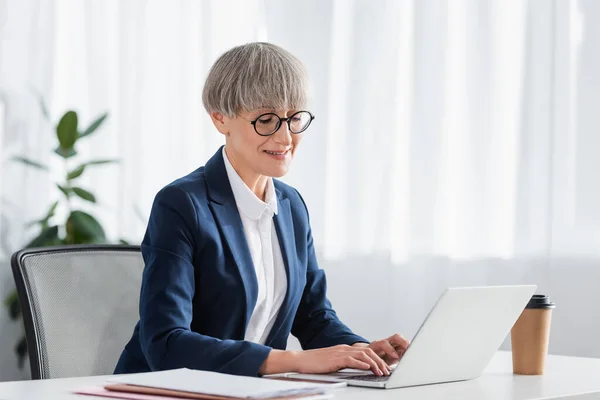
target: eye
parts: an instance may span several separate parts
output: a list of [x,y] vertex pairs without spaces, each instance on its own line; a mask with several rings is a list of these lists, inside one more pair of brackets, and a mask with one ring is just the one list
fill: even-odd
[[269,124],[273,122],[273,118],[272,116],[268,116],[268,117],[261,118],[256,122],[259,122],[261,124]]
[[292,118],[292,122],[299,122],[303,119],[299,116],[296,116]]

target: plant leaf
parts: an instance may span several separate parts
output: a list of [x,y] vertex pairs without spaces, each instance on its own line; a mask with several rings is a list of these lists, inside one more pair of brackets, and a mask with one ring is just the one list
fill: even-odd
[[28,228],[38,223],[42,225],[42,229],[44,229],[48,227],[48,221],[54,216],[55,212],[56,209],[59,203],[58,201],[55,201],[51,206],[45,217],[39,220],[32,221],[26,224],[27,229]]
[[69,188],[64,187],[58,184],[57,185],[58,189],[65,195],[65,197],[69,198],[71,194],[71,189]]
[[77,114],[73,111],[67,111],[63,116],[57,126],[56,129],[57,136],[60,144],[60,149],[67,150],[72,149],[78,137],[77,129],[78,123],[78,119]]
[[81,198],[90,202],[94,203],[96,202],[96,198],[93,194],[86,190],[79,187],[73,187],[72,189],[75,194]]
[[11,159],[14,161],[17,161],[27,165],[30,166],[34,167],[41,170],[48,170],[48,168],[44,165],[40,163],[31,160],[25,157],[21,156],[15,156]]
[[87,162],[82,165],[90,166],[93,165],[97,165],[113,163],[118,163],[121,161],[117,159],[106,159],[104,160],[96,160]]
[[3,301],[4,306],[6,307],[10,307],[10,306],[14,301],[18,301],[18,295],[16,290],[15,288],[12,292],[7,295]]
[[80,134],[79,133],[79,138],[82,138],[87,136],[93,133],[104,121],[108,116],[108,113],[104,113],[95,120],[95,121],[91,123],[85,131]]
[[68,240],[70,244],[101,243],[106,243],[106,238],[105,233],[99,222],[92,216],[82,211],[76,211],[71,212],[66,225]]
[[8,309],[9,313],[9,316],[11,320],[17,320],[21,315],[21,310],[17,292],[15,289],[5,300],[5,305]]
[[119,242],[120,244],[125,245],[129,245],[131,244],[127,241],[123,239],[120,239]]
[[54,152],[65,159],[67,159],[76,155],[77,153],[73,148],[69,149],[64,149],[60,147],[58,147],[58,148],[54,150]]
[[37,224],[42,224],[42,220],[34,220],[32,221],[28,221],[30,222],[26,223],[25,227],[28,228],[29,228]]
[[67,180],[71,180],[81,176],[85,169],[85,165],[81,165],[79,166],[67,174]]
[[58,234],[58,226],[52,226],[48,228],[41,231],[39,235],[28,243],[25,247],[26,248],[40,247],[47,246],[55,244],[58,239],[59,241]]
[[9,316],[11,320],[18,320],[21,315],[21,311],[20,304],[18,300],[17,300],[9,305]]
[[105,164],[113,163],[117,163],[121,160],[111,159],[108,159],[104,160],[95,160],[83,163],[72,171],[67,175],[67,179],[70,180],[75,178],[79,176],[83,173],[85,168],[88,166],[98,165]]
[[56,209],[59,203],[59,201],[55,201],[51,206],[48,212],[44,218],[44,220],[48,220],[52,217],[54,216]]
[[48,228],[48,221],[55,215],[55,211],[59,203],[58,201],[55,201],[51,206],[46,215],[42,219],[38,220],[32,221],[26,224],[27,229],[28,228],[36,224],[41,224],[42,231],[43,230],[47,228]]
[[16,345],[15,347],[15,351],[18,357],[18,365],[20,369],[22,369],[27,355],[28,354],[27,343],[25,336],[22,336],[19,341]]

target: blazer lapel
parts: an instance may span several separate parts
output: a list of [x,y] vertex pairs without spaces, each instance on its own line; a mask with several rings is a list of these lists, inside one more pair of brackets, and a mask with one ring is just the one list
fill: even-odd
[[246,308],[245,323],[244,328],[246,328],[256,304],[256,300],[258,295],[258,283],[254,266],[244,232],[243,226],[235,202],[230,202],[223,205],[215,203],[209,204],[212,210],[226,242],[227,243],[240,274],[245,292]]
[[[280,197],[278,207],[278,213],[274,218],[275,226],[285,266],[287,277],[287,291],[276,321],[266,343],[268,345],[277,335],[283,324],[290,312],[290,300],[295,297],[295,293],[298,280],[297,275],[299,269],[295,267],[296,263],[296,244],[291,211],[289,199]],[[277,190],[278,196],[281,196],[281,192]]]
[[255,306],[258,293],[258,283],[254,266],[245,235],[243,226],[231,188],[225,167],[221,147],[217,152],[207,163],[205,169],[206,179],[210,200],[209,206],[229,248],[239,272],[245,292],[246,308],[244,331],[246,329]]

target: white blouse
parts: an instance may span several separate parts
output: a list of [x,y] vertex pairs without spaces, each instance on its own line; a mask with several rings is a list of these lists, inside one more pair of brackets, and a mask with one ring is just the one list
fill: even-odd
[[249,248],[256,273],[258,284],[258,294],[256,304],[251,316],[244,339],[257,343],[264,344],[274,324],[284,299],[287,289],[287,278],[283,259],[273,219],[278,212],[278,205],[273,180],[269,178],[266,189],[265,202],[259,199],[248,187],[237,173],[228,159],[223,147],[223,157],[228,177],[244,228],[245,235]]

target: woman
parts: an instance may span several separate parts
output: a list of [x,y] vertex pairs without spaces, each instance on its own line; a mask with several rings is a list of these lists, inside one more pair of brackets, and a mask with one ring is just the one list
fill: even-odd
[[[287,51],[269,43],[251,43],[228,50],[212,66],[204,86],[203,102],[217,130],[224,135],[226,144],[204,166],[163,188],[156,196],[142,247],[145,264],[140,299],[140,319],[118,362],[115,373],[130,373],[179,368],[183,367],[249,376],[287,372],[324,373],[347,367],[370,370],[377,375],[389,375],[389,364],[397,361],[408,346],[408,341],[399,335],[371,343],[356,335],[339,320],[326,297],[325,273],[318,268],[306,204],[295,189],[273,178],[285,175],[306,129],[314,118],[305,108],[308,98],[308,79],[303,65]],[[290,332],[298,338],[304,351],[284,351]]]

